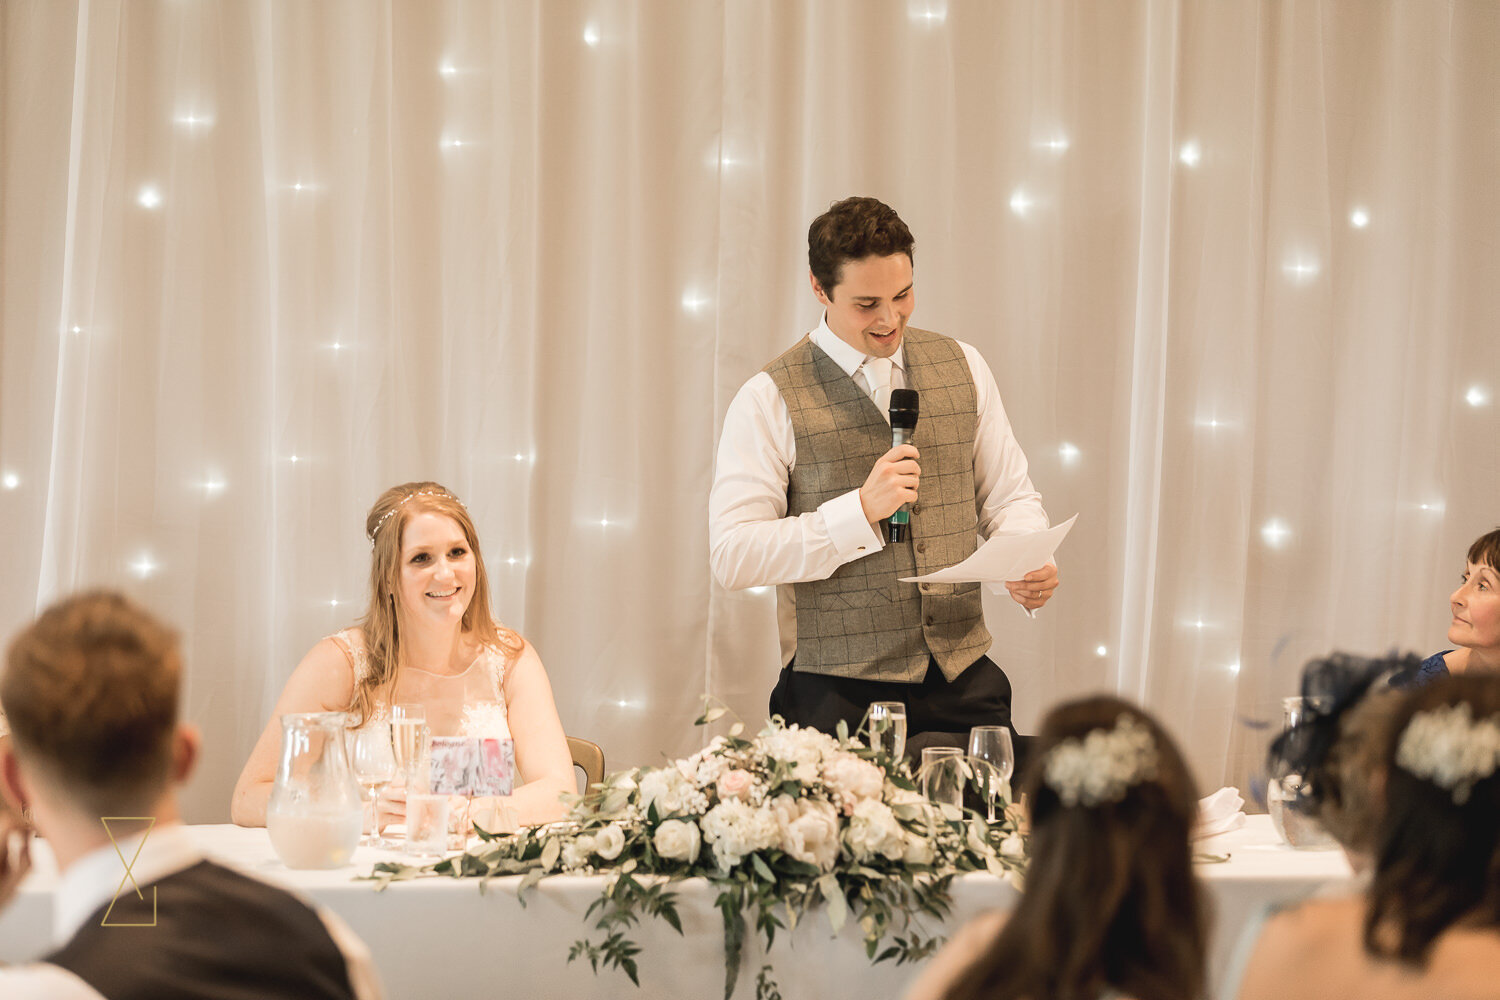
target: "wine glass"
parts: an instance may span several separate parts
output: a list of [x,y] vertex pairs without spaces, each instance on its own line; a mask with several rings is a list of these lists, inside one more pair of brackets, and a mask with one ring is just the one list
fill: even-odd
[[884,750],[898,765],[904,756],[907,722],[905,703],[892,701],[871,702],[867,714],[869,743],[872,749]]
[[971,729],[968,746],[968,756],[987,763],[988,767],[983,768],[984,792],[990,825],[996,821],[996,803],[1003,790],[1008,784],[1014,769],[1014,752],[1011,731],[1005,726],[979,726]]
[[381,792],[394,778],[397,767],[392,740],[392,726],[389,721],[375,720],[349,733],[349,750],[352,769],[361,788],[362,798],[369,804],[369,824],[370,834],[365,843],[370,846],[385,847],[392,846],[381,837],[378,827],[378,799]]

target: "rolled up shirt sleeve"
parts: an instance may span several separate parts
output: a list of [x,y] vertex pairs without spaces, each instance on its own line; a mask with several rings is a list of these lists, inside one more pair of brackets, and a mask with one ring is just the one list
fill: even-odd
[[793,517],[787,516],[787,493],[791,471],[795,466],[795,434],[788,411],[771,377],[762,371],[743,385],[729,406],[719,444],[714,482],[710,494],[710,560],[715,579],[728,590],[824,579],[842,565],[880,550],[883,542],[864,515],[857,488],[825,502],[818,509]]

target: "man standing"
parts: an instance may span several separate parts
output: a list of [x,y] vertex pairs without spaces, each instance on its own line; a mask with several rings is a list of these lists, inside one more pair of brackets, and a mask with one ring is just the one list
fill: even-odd
[[[749,380],[736,395],[726,414],[710,501],[710,554],[715,577],[728,589],[777,584],[784,668],[770,699],[770,711],[790,721],[831,733],[841,719],[854,731],[871,701],[901,701],[907,705],[909,747],[961,743],[974,725],[1010,725],[1011,686],[1003,671],[985,655],[990,643],[977,584],[918,584],[899,581],[958,563],[975,551],[978,536],[1041,530],[1049,524],[987,366],[972,346],[906,325],[914,308],[912,235],[895,211],[873,198],[854,197],[835,204],[809,228],[810,281],[825,314],[819,327]],[[916,389],[921,413],[912,443],[893,448],[888,409],[892,389]],[[1005,586],[1028,612],[1045,604],[1058,584],[1056,567],[1049,565]],[[903,541],[888,542],[883,521],[909,503],[910,529]]]
[[[67,599],[47,611],[14,641],[0,685],[0,694],[11,725],[11,746],[0,750],[0,787],[16,806],[29,810],[39,831],[46,837],[62,874],[53,902],[57,949],[42,962],[0,970],[0,996],[12,1000],[149,1000],[162,998],[285,997],[375,1000],[382,993],[367,947],[334,916],[317,910],[285,891],[203,859],[180,821],[175,790],[190,774],[199,743],[196,730],[178,723],[181,662],[176,635],[119,595],[99,592]],[[28,863],[23,841],[17,846],[13,819],[0,818],[0,907],[8,901]]]

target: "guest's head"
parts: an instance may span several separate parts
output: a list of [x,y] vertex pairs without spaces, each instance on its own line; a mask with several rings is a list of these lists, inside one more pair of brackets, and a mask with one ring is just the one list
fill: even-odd
[[914,309],[913,268],[914,241],[908,228],[893,209],[872,197],[851,197],[836,203],[811,223],[808,234],[810,279],[814,293],[824,305],[828,328],[837,336],[866,355],[889,358],[900,346],[908,320]]
[[1274,739],[1268,751],[1268,773],[1276,781],[1296,775],[1295,793],[1288,802],[1289,807],[1312,817],[1342,846],[1354,867],[1363,871],[1369,864],[1383,799],[1378,776],[1383,770],[1384,747],[1401,696],[1391,686],[1409,683],[1421,664],[1420,656],[1394,654],[1384,657],[1362,657],[1342,652],[1308,661],[1302,672],[1300,718],[1297,724]]
[[1119,698],[1100,696],[1064,703],[1047,714],[1033,748],[1024,787],[1031,810],[1031,855],[1021,899],[990,952],[972,966],[949,993],[950,998],[1094,997],[1110,989],[1128,996],[1189,1000],[1203,994],[1207,914],[1192,870],[1190,837],[1198,813],[1195,783],[1176,744],[1150,715]]
[[405,483],[384,491],[366,516],[366,534],[372,545],[370,600],[362,625],[372,670],[355,691],[355,722],[361,722],[370,715],[380,689],[393,683],[400,659],[402,630],[456,627],[485,643],[502,644],[491,614],[488,579],[475,527],[464,504],[447,488],[432,481]]
[[1452,619],[1448,632],[1448,640],[1456,645],[1479,653],[1484,661],[1491,663],[1500,662],[1500,529],[1496,529],[1476,539],[1469,548],[1461,584],[1450,596]]
[[98,590],[68,598],[52,606],[11,642],[0,686],[0,697],[11,727],[12,750],[3,759],[3,781],[9,794],[33,809],[37,826],[50,837],[65,835],[54,824],[79,822],[97,829],[99,817],[161,816],[165,802],[170,810],[173,786],[186,779],[196,755],[197,733],[178,722],[182,664],[177,634],[120,594]]
[[1491,928],[1500,926],[1500,750],[1500,678],[1489,674],[1443,678],[1405,695],[1383,746],[1384,811],[1375,842],[1375,869],[1365,927],[1365,943],[1370,952],[1420,964],[1439,935],[1458,924]]

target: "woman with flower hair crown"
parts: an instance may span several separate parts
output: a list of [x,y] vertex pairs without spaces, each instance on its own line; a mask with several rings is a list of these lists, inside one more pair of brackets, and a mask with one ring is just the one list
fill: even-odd
[[[565,810],[558,795],[576,791],[571,758],[545,670],[533,646],[517,633],[496,623],[490,611],[488,581],[475,528],[464,505],[446,488],[434,482],[413,482],[384,491],[366,517],[366,535],[372,545],[369,606],[361,622],[317,643],[293,672],[235,787],[232,820],[243,826],[263,826],[281,740],[280,718],[288,712],[349,711],[353,727],[388,718],[392,704],[423,703],[433,735],[513,738],[518,776],[513,795],[486,800],[470,817],[491,830],[512,821],[528,826],[561,818]],[[394,786],[381,795],[377,826],[404,820],[405,790]]]
[[1204,995],[1206,916],[1201,892],[1192,869],[1190,838],[1198,807],[1194,781],[1175,743],[1148,713],[1116,697],[1098,696],[1061,704],[1047,715],[1035,744],[1024,787],[1030,806],[1031,854],[1022,894],[1011,913],[982,916],[966,926],[932,962],[908,995],[908,1000],[1096,1000],[1127,997],[1142,1000],[1195,1000]]
[[1377,1000],[1493,998],[1500,994],[1500,769],[1500,676],[1444,677],[1404,695],[1383,735],[1376,783],[1383,786],[1382,805],[1373,838],[1373,870],[1366,892],[1311,900],[1275,914],[1246,938],[1255,942],[1241,973],[1232,970],[1224,995],[1249,1000],[1299,1000],[1335,996]]

